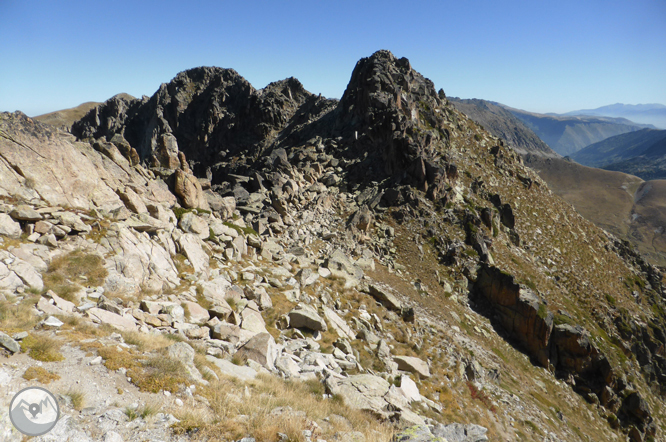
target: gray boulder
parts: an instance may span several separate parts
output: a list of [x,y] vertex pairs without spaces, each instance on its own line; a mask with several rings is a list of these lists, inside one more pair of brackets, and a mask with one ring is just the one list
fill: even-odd
[[290,327],[295,328],[306,328],[315,331],[327,331],[328,329],[326,322],[318,314],[314,307],[304,304],[299,304],[296,308],[289,313],[289,319]]

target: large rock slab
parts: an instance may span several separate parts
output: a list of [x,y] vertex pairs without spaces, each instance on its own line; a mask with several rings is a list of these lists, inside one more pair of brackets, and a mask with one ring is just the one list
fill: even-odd
[[273,370],[275,361],[279,354],[280,350],[272,336],[268,333],[260,333],[255,336],[238,349],[237,353],[238,357],[250,360],[257,362],[269,370]]
[[21,349],[20,344],[13,339],[9,336],[2,332],[0,332],[0,347],[4,348],[8,350],[13,353],[18,353]]
[[219,359],[212,356],[207,356],[207,360],[215,364],[220,370],[222,375],[228,376],[239,379],[243,381],[247,381],[255,379],[257,372],[250,367],[236,365],[229,361],[223,359]]
[[195,273],[207,273],[209,265],[209,257],[203,249],[200,238],[193,234],[188,233],[180,236],[181,237],[177,241],[184,255],[188,258],[194,269]]
[[168,250],[156,238],[152,238],[146,234],[140,234],[126,227],[117,225],[108,231],[106,240],[112,251],[112,256],[106,258],[105,267],[109,273],[105,282],[106,290],[132,293],[140,290],[144,287],[155,287],[161,291],[163,284],[174,288],[180,281],[177,270]]
[[401,302],[396,295],[392,293],[392,289],[382,284],[379,283],[369,284],[368,290],[369,294],[375,298],[387,308],[391,310],[397,311],[401,311],[403,306]]
[[425,361],[415,357],[405,356],[393,356],[394,361],[398,364],[398,369],[401,370],[406,371],[417,374],[425,378],[430,377],[430,373],[428,365]]
[[9,237],[13,238],[17,238],[22,234],[21,228],[19,223],[15,221],[8,215],[4,213],[0,213],[0,235]]
[[450,425],[437,424],[432,431],[433,435],[444,438],[450,442],[484,442],[488,441],[486,434],[488,430],[484,427],[473,424],[464,425],[459,423],[448,424]]
[[328,328],[325,320],[320,317],[315,308],[306,304],[299,304],[296,308],[289,313],[289,323],[291,328],[306,328],[315,331],[327,331]]
[[382,416],[386,416],[386,408],[388,403],[384,398],[389,391],[390,385],[387,381],[380,377],[368,374],[352,375],[346,378],[329,377],[326,381],[326,385],[331,394],[338,394],[342,396],[346,405],[354,409],[366,410]]
[[38,221],[43,219],[43,216],[33,208],[27,205],[18,205],[10,212],[10,216],[16,220],[21,221],[26,221],[33,222]]
[[335,311],[328,307],[324,307],[324,316],[331,326],[341,338],[345,338],[353,341],[356,337],[356,335],[343,318],[340,317]]
[[95,307],[86,311],[87,315],[98,322],[110,325],[118,329],[126,331],[137,331],[136,321],[132,318],[123,316],[101,309]]

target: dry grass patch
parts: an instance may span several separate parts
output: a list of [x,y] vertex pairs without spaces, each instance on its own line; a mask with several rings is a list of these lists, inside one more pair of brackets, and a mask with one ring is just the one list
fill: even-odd
[[21,347],[23,352],[28,352],[28,355],[33,359],[44,362],[54,362],[63,360],[64,358],[60,352],[61,345],[59,341],[44,335],[33,334],[25,338],[21,342]]
[[165,348],[172,344],[173,344],[173,339],[169,338],[170,335],[156,334],[149,334],[129,331],[131,332],[120,332],[126,344],[136,346],[139,351],[144,352],[151,352]]
[[27,329],[31,329],[39,322],[39,318],[33,314],[33,308],[39,298],[38,296],[27,296],[17,304],[13,303],[8,300],[0,301],[0,328],[8,333],[12,333],[22,331]]
[[57,257],[52,260],[46,273],[43,274],[44,285],[46,289],[50,289],[63,298],[73,302],[73,296],[80,288],[79,283],[83,283],[90,286],[97,286],[102,285],[108,273],[103,265],[104,261],[99,255],[86,253],[79,249]]
[[209,401],[210,410],[197,412],[189,411],[177,416],[182,421],[174,426],[177,433],[190,435],[196,440],[204,440],[209,437],[234,440],[246,436],[254,437],[258,441],[279,441],[278,433],[286,434],[290,441],[303,441],[302,429],[315,429],[311,422],[324,423],[323,419],[335,415],[343,417],[332,421],[330,425],[325,425],[323,433],[314,435],[318,438],[330,440],[337,431],[361,431],[368,441],[389,442],[393,436],[393,428],[390,424],[380,422],[369,414],[348,408],[339,400],[323,399],[323,385],[318,381],[299,382],[295,381],[286,381],[270,375],[259,375],[257,379],[246,384],[250,391],[251,398],[243,398],[245,387],[227,379],[213,382],[207,387],[202,387],[201,394]]
[[162,390],[176,393],[181,385],[187,383],[187,374],[184,366],[180,361],[172,359],[161,353],[146,356],[137,352],[121,350],[116,347],[103,347],[98,349],[98,353],[104,360],[104,364],[108,369],[114,371],[124,367],[127,371],[127,375],[136,386],[142,391],[156,393]]
[[48,384],[52,381],[58,380],[61,378],[58,375],[48,371],[42,367],[36,366],[30,366],[25,372],[22,377],[27,380],[35,380],[43,384]]
[[70,399],[72,407],[80,412],[84,408],[85,404],[85,396],[83,392],[77,389],[70,388],[68,391],[62,394]]

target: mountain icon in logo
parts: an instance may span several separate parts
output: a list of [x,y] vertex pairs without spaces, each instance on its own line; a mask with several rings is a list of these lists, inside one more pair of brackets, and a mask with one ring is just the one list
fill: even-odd
[[38,436],[47,433],[54,427],[58,420],[59,416],[59,408],[58,403],[54,395],[49,391],[40,387],[30,387],[22,390],[15,395],[10,404],[10,418],[13,425],[22,433],[29,436]]

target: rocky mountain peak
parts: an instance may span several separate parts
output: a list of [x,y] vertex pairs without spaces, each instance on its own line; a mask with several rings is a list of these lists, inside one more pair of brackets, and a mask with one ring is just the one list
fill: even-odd
[[[86,115],[72,130],[87,143],[18,114],[0,114],[0,306],[32,320],[18,325],[0,314],[0,345],[13,354],[20,351],[20,339],[45,336],[51,326],[76,335],[50,333],[73,348],[69,360],[85,359],[84,367],[101,365],[97,385],[107,385],[112,374],[124,394],[110,390],[94,402],[98,414],[108,411],[110,400],[132,403],[138,393],[170,391],[169,404],[209,414],[233,405],[227,420],[241,425],[237,435],[226,437],[215,419],[195,423],[174,408],[186,437],[214,435],[236,441],[241,434],[264,440],[288,431],[279,417],[289,410],[262,402],[273,390],[227,382],[224,377],[268,379],[258,373],[305,381],[308,391],[280,389],[281,400],[303,417],[304,439],[348,440],[358,428],[365,432],[364,440],[390,441],[394,430],[417,425],[394,438],[401,441],[470,440],[613,440],[628,434],[633,441],[650,440],[664,431],[663,394],[666,389],[666,312],[662,274],[624,244],[586,220],[554,194],[518,154],[453,107],[409,62],[383,50],[358,63],[342,101],[312,95],[293,77],[256,90],[233,70],[200,67],[180,74],[147,99],[114,98]],[[378,424],[335,424],[333,415],[360,417],[359,409]],[[151,366],[155,360],[182,360],[181,370],[171,374]],[[136,440],[137,427],[112,424],[128,440]],[[246,427],[263,411],[272,429]],[[23,369],[4,374],[0,366],[0,379],[19,379]],[[93,324],[105,324],[126,334],[105,336],[106,329]],[[159,346],[141,345],[142,340],[165,338]],[[79,336],[96,344],[77,350]],[[85,275],[78,274],[80,261],[92,267]],[[47,367],[63,374],[68,368],[54,364]],[[150,436],[171,442],[184,439]]]

